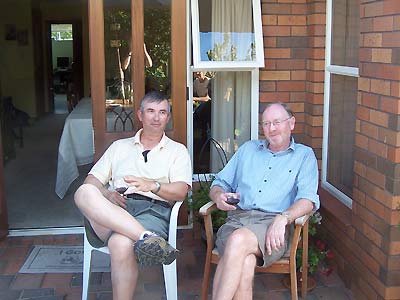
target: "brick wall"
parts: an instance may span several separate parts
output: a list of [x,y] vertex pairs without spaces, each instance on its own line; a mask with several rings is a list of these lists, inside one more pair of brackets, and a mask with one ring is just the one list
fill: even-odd
[[[349,209],[328,193],[321,189],[320,195],[322,204],[323,224],[321,231],[336,254],[338,272],[353,292],[355,299],[364,300],[400,299],[400,201],[400,0],[360,0],[360,35],[358,97],[356,120],[356,136],[354,173],[353,208]],[[313,147],[318,159],[321,160],[322,137],[325,25],[325,0],[262,0],[262,11],[265,54],[265,68],[260,71],[260,112],[266,103],[278,100],[288,102],[295,112],[297,122],[295,133],[297,140]]]

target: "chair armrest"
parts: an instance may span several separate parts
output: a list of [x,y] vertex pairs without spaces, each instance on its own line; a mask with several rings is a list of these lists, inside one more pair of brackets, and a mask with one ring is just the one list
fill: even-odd
[[213,201],[209,201],[209,202],[205,204],[199,209],[199,213],[203,216],[205,216],[211,214],[211,212],[218,209],[216,205]]
[[306,222],[310,217],[313,213],[313,212],[310,213],[296,219],[295,218],[295,222],[294,222],[297,227],[297,225],[304,226]]
[[169,230],[168,240],[169,244],[175,248],[176,248],[177,225],[177,222],[179,210],[181,206],[183,203],[183,201],[176,201],[172,208],[170,217]]

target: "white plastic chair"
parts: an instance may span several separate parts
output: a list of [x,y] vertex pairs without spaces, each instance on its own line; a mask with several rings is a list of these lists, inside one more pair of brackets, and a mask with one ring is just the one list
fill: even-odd
[[[91,246],[86,236],[86,231],[84,234],[84,252],[83,275],[83,279],[82,300],[87,300],[91,266],[92,252],[94,250],[109,254],[109,250],[108,247],[95,248]],[[169,265],[163,265],[164,278],[167,300],[177,300],[177,281],[176,260]],[[170,245],[176,248],[177,225],[177,220],[179,209],[183,202],[180,201],[175,203],[172,209],[170,218],[169,231],[168,241]]]

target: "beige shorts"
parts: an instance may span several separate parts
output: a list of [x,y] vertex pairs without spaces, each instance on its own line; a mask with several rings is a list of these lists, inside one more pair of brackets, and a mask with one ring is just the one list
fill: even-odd
[[290,234],[292,231],[293,226],[287,226],[285,234],[285,247],[283,247],[277,251],[273,250],[271,255],[266,254],[265,241],[266,232],[276,215],[275,213],[268,213],[257,210],[242,210],[238,208],[236,210],[228,212],[228,216],[225,224],[221,226],[217,233],[216,245],[221,256],[223,255],[228,238],[231,233],[237,229],[245,227],[251,231],[256,235],[259,245],[263,257],[260,257],[257,262],[257,266],[268,266],[280,259],[287,250]]

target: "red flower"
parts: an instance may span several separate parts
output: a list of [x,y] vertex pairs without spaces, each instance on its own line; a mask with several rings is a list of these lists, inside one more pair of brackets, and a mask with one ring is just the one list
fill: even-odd
[[321,251],[324,251],[326,246],[325,243],[320,240],[316,240],[315,245],[316,243],[316,247]]
[[326,254],[326,258],[330,260],[332,260],[335,256],[334,252],[330,250],[328,250]]

